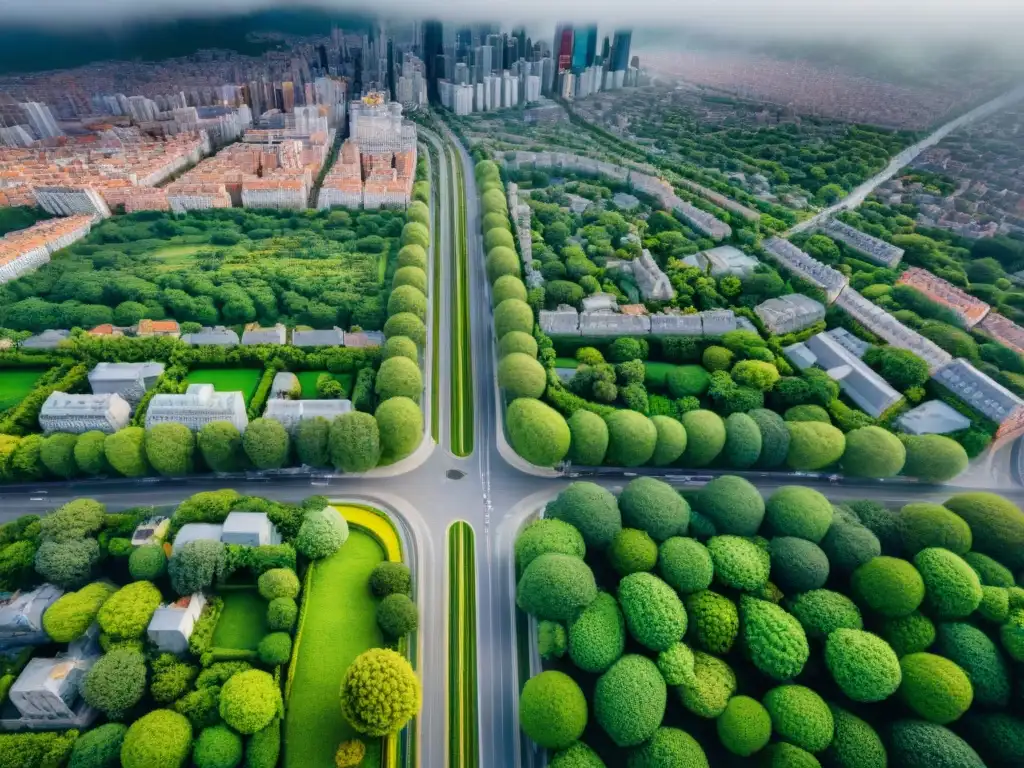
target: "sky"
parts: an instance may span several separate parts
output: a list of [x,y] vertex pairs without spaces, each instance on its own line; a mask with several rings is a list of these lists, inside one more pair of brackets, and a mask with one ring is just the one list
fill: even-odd
[[[947,41],[1017,43],[1024,37],[1024,0],[711,0],[518,0],[514,3],[491,3],[474,0],[377,0],[368,3],[349,0],[307,0],[306,5],[340,11],[363,11],[401,18],[441,18],[445,20],[497,20],[509,23],[527,22],[549,26],[559,19],[592,20],[608,25],[621,24],[635,27],[668,25],[741,36],[805,39],[886,40],[914,45],[924,42],[941,43]],[[275,0],[60,0],[0,0],[0,22],[53,26],[100,23],[116,26],[163,17],[227,14],[296,5]],[[494,14],[516,14],[499,20]]]

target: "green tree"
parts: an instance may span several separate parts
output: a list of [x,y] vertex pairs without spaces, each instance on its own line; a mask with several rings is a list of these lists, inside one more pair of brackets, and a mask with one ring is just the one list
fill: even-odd
[[195,438],[190,429],[182,424],[174,423],[160,423],[146,430],[144,445],[147,458],[151,466],[160,474],[166,476],[180,476],[193,472],[193,459],[195,448]]
[[197,441],[199,450],[207,467],[216,472],[236,472],[244,468],[246,459],[242,444],[242,435],[232,423],[225,421],[207,423],[199,430]]
[[78,467],[75,461],[74,454],[78,436],[73,434],[63,433],[54,433],[45,438],[40,448],[40,459],[42,463],[51,474],[60,478],[69,479],[77,475]]
[[105,473],[110,469],[104,453],[104,445],[107,435],[97,430],[93,430],[79,435],[74,447],[74,458],[79,471],[87,476],[97,476]]
[[302,465],[312,467],[324,467],[330,464],[329,442],[330,422],[321,416],[310,419],[304,419],[300,421],[296,429],[295,440],[295,448],[298,460]]
[[411,454],[419,445],[423,437],[423,414],[416,402],[408,397],[397,396],[386,400],[379,405],[374,416],[377,422],[383,461],[396,462]]
[[376,467],[381,454],[381,448],[379,428],[376,420],[372,415],[353,410],[336,418],[331,425],[329,440],[329,450],[332,463],[336,469],[348,472],[364,472]]
[[145,430],[140,427],[127,427],[107,437],[104,444],[104,451],[107,462],[116,472],[126,477],[139,477],[148,474],[150,468],[145,449]]
[[243,448],[250,461],[258,469],[279,469],[287,464],[289,453],[289,437],[287,431],[278,421],[271,419],[258,418],[249,423],[242,440]]

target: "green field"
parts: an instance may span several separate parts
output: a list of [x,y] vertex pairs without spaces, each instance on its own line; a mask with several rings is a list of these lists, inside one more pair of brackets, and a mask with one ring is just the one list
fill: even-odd
[[[316,384],[318,377],[327,371],[304,371],[296,373],[302,389],[302,399],[317,399],[317,393]],[[342,373],[344,374],[332,374],[333,378],[341,384],[346,398],[350,396],[353,383],[353,378],[352,374]]]
[[185,380],[186,385],[203,383],[212,384],[217,392],[239,391],[243,393],[247,406],[251,399],[260,380],[262,373],[259,369],[198,369],[189,372]]
[[579,365],[575,358],[567,357],[556,357],[554,364],[556,368],[564,368],[575,369]]
[[262,639],[268,632],[266,621],[267,604],[255,588],[225,590],[221,595],[224,601],[224,609],[214,632],[213,644],[214,648],[228,648],[246,650],[255,650]]
[[195,262],[195,256],[203,250],[209,251],[209,247],[204,245],[170,245],[158,249],[149,254],[152,258],[158,259],[162,262],[159,268],[164,269],[177,268],[187,266]]
[[[351,528],[348,540],[335,554],[310,566],[314,571],[304,598],[303,619],[297,635],[297,657],[293,660],[292,685],[286,709],[284,767],[289,768],[333,768],[335,751],[342,741],[360,737],[341,716],[339,692],[344,672],[357,656],[370,648],[384,646],[384,639],[376,623],[376,604],[366,584],[372,568],[385,559],[385,552],[372,536],[356,528]],[[366,739],[367,755],[362,764],[366,768],[380,765],[380,740]]]
[[46,372],[42,370],[6,370],[0,372],[0,412],[19,404],[31,390],[37,380]]
[[457,521],[448,529],[448,568],[449,590],[448,645],[449,767],[454,768],[476,768],[479,764],[479,746],[477,708],[477,687],[475,549],[473,528],[465,521]]

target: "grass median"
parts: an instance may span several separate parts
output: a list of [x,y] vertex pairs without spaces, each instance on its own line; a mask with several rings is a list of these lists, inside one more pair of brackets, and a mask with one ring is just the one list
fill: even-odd
[[477,699],[475,543],[473,530],[467,522],[459,521],[450,526],[448,534],[449,571],[448,684],[448,712],[449,768],[476,768],[479,764],[479,745]]
[[469,290],[465,198],[465,188],[461,163],[456,152],[446,145],[446,151],[454,171],[454,184],[452,206],[452,224],[454,236],[454,290],[452,296],[452,383],[451,444],[453,453],[458,456],[467,456],[472,454],[474,439],[473,387],[471,351]]

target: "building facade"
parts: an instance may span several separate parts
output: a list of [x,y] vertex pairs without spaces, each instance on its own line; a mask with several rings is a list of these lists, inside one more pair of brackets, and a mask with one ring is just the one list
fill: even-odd
[[773,335],[781,335],[805,329],[825,319],[826,309],[821,303],[801,294],[791,294],[786,296],[770,299],[755,307],[754,311]]
[[134,408],[142,398],[155,384],[164,371],[164,364],[157,362],[133,363],[114,363],[100,362],[89,372],[88,377],[93,394],[117,394]]
[[131,406],[116,393],[106,394],[70,394],[54,391],[48,397],[39,413],[39,425],[45,435],[61,432],[80,434],[90,431],[100,431],[107,434],[111,434],[127,426],[131,418]]
[[147,429],[159,423],[179,423],[196,432],[209,423],[217,421],[227,421],[233,424],[241,433],[248,425],[244,395],[240,392],[216,392],[211,384],[190,384],[184,394],[157,394],[152,397],[146,414],[145,425]]
[[271,399],[267,404],[263,416],[278,421],[293,436],[301,421],[321,417],[330,421],[339,416],[352,410],[352,402],[346,399],[324,400],[305,400]]

